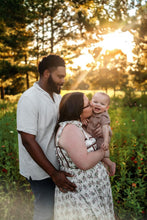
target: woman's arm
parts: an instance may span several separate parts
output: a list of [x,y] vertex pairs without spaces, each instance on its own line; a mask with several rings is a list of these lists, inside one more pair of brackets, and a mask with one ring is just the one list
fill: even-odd
[[105,154],[103,149],[100,149],[96,151],[92,152],[87,152],[87,149],[85,145],[85,138],[83,133],[81,130],[81,129],[74,125],[70,124],[64,128],[64,129],[59,140],[59,145],[66,150],[69,156],[78,168],[82,169],[83,170],[87,170],[93,167],[100,161],[104,158],[104,154]]

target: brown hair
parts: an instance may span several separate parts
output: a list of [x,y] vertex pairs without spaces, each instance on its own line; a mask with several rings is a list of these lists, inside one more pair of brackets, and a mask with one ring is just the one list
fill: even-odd
[[69,93],[63,96],[61,100],[61,102],[59,108],[59,119],[56,128],[56,132],[57,130],[60,122],[75,120],[79,120],[80,118],[80,116],[83,111],[84,101],[83,96],[84,98],[84,93],[78,92],[72,92],[74,93]]

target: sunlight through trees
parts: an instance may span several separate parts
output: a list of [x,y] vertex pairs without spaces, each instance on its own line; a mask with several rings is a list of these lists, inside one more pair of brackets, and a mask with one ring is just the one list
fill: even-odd
[[[67,78],[63,89],[79,89],[103,88],[105,91],[109,88],[114,88],[114,94],[116,89],[126,89],[131,86],[134,89],[138,89],[144,92],[147,86],[147,69],[146,65],[147,33],[147,26],[146,5],[145,1],[131,1],[89,0],[73,1],[63,0],[23,0],[19,1],[15,0],[1,0],[0,17],[0,78],[1,98],[4,98],[4,94],[16,94],[23,91],[28,88],[39,78],[37,70],[38,63],[42,56],[52,53],[57,53],[65,59],[67,68]],[[102,79],[105,75],[105,80]]]

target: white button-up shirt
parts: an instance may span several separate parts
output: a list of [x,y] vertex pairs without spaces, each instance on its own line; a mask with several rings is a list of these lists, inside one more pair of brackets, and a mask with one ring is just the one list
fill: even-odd
[[[42,89],[38,84],[39,83],[35,83],[32,87],[23,93],[18,103],[17,110],[17,130],[20,131],[31,134],[36,136],[36,140],[42,149],[44,153],[50,162],[58,169],[58,163],[55,152],[55,135],[54,130],[57,122],[59,105],[61,99],[60,95],[54,93],[54,102],[49,94]],[[29,179],[30,177],[34,180],[39,180],[47,178],[49,176],[32,158],[23,145],[20,134],[18,134],[19,152],[19,160],[20,174],[24,176]]]

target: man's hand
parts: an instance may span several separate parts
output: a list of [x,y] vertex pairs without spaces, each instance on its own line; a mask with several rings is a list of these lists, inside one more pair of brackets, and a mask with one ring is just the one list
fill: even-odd
[[103,136],[102,129],[100,124],[98,124],[96,128],[93,132],[93,136],[96,138],[104,137]]
[[68,180],[66,177],[72,177],[72,175],[63,171],[55,171],[51,176],[52,179],[55,184],[59,187],[60,191],[64,192],[64,193],[68,191],[74,191],[72,192],[76,191],[76,185]]

